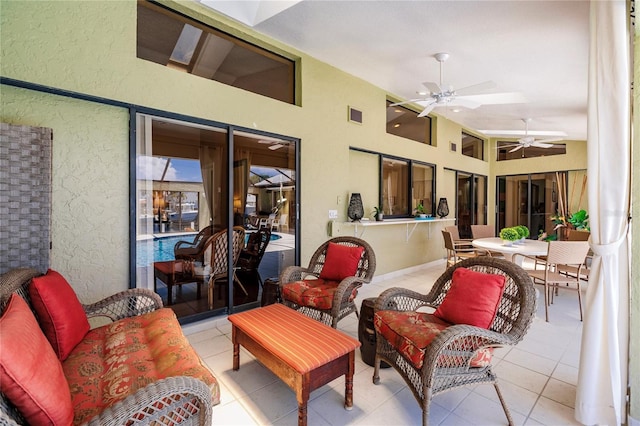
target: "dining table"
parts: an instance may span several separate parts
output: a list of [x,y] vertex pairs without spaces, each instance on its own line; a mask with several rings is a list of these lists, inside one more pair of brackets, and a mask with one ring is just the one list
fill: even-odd
[[[533,256],[546,255],[548,251],[548,242],[544,241],[525,239],[517,243],[506,244],[506,243],[498,237],[488,237],[486,238],[480,238],[472,240],[472,245],[477,248],[500,253],[504,256],[506,260],[514,262],[513,256],[516,254],[521,254],[529,256]],[[522,256],[515,256],[515,263],[522,267],[523,258]]]

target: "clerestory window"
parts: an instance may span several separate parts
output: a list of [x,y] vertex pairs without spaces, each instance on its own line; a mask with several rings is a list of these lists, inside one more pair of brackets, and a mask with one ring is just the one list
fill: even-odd
[[140,1],[137,8],[137,57],[181,71],[216,81],[291,104],[295,104],[295,61],[238,38],[151,2]]

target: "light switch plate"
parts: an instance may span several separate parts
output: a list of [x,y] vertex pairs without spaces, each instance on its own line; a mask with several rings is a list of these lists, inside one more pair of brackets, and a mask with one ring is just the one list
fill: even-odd
[[329,219],[337,219],[338,217],[338,211],[336,210],[329,210]]

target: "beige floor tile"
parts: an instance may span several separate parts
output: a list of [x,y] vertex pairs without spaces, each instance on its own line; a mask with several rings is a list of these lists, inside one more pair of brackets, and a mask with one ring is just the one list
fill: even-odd
[[572,408],[575,406],[576,386],[551,378],[545,387],[542,393],[542,396]]

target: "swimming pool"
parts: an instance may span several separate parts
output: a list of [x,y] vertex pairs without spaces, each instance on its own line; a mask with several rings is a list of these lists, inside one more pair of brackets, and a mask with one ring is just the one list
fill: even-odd
[[[154,237],[153,239],[138,241],[137,246],[137,256],[136,263],[138,267],[143,267],[150,266],[153,262],[162,261],[174,260],[174,246],[179,241],[193,241],[195,234],[191,235],[182,235],[162,237]],[[279,235],[275,234],[271,234],[271,241],[277,240],[283,238]],[[248,239],[251,232],[247,232],[245,236],[245,244]]]

